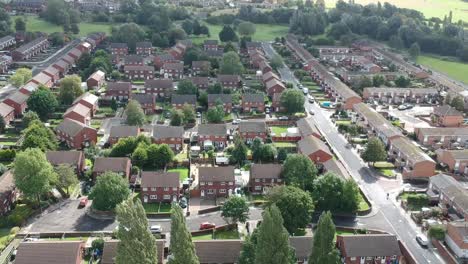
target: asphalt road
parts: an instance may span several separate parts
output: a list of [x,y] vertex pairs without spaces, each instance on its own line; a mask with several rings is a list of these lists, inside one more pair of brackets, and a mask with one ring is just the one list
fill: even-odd
[[[341,135],[328,117],[324,114],[324,110],[316,104],[311,104],[305,99],[305,110],[312,109],[315,113],[314,118],[319,129],[322,133],[339,158],[343,161],[348,170],[355,180],[371,201],[373,207],[373,211],[369,217],[348,218],[341,218],[337,224],[342,225],[380,229],[397,235],[407,246],[419,263],[445,263],[433,249],[422,249],[415,240],[416,235],[421,233],[416,226],[402,211],[396,203],[393,196],[387,200],[387,193],[379,183],[378,179],[372,175],[372,171],[364,164],[356,152],[345,147],[348,143],[345,138]],[[285,66],[279,69],[281,77],[284,81],[294,83],[295,88],[298,82],[291,71]],[[268,43],[264,43],[264,49],[268,57],[272,57],[275,52],[272,46]]]

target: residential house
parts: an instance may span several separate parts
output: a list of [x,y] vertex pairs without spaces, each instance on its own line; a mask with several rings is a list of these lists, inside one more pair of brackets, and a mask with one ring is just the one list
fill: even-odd
[[298,120],[296,123],[297,128],[298,128],[302,138],[307,138],[305,137],[313,136],[317,138],[317,139],[321,139],[322,138],[321,134],[317,128],[317,127],[313,118],[311,117],[307,117],[309,118],[303,118]]
[[38,38],[33,40],[27,43],[12,51],[11,54],[14,61],[19,61],[28,60],[40,53],[42,52],[49,47],[49,42],[47,38],[45,37],[40,37]]
[[210,61],[193,61],[192,64],[192,73],[195,75],[205,74],[209,74],[211,67]]
[[226,167],[199,167],[198,172],[199,185],[200,195],[202,198],[227,197],[234,194],[235,189],[235,185],[234,166],[228,166]]
[[461,220],[462,219],[466,221],[468,220],[468,192],[463,185],[451,176],[444,174],[439,174],[434,176],[429,179],[429,186],[426,192],[428,196],[430,201],[438,203],[438,207],[442,209],[442,213],[449,217],[453,221]]
[[252,164],[250,169],[249,188],[251,193],[255,193],[262,194],[266,192],[270,188],[276,185],[283,184],[283,180],[281,176],[282,170],[282,164]]
[[175,63],[164,63],[161,70],[161,74],[164,75],[164,78],[177,79],[183,78],[182,77],[184,73],[184,64],[181,62],[177,62]]
[[423,151],[418,147],[411,142],[408,138],[404,137],[398,137],[391,140],[389,149],[388,154],[389,159],[393,162],[396,167],[402,170],[403,179],[407,179],[426,178],[433,176],[435,173],[435,169],[436,163]]
[[153,66],[149,66],[146,65],[142,66],[124,66],[124,71],[126,78],[130,79],[131,80],[144,80],[153,79],[154,77],[155,71]]
[[271,72],[267,72],[264,74],[262,74],[262,82],[265,84],[269,81],[273,79],[275,79],[280,80],[280,79],[274,72],[270,71]]
[[55,128],[56,134],[59,141],[64,142],[71,148],[80,149],[84,147],[89,145],[96,144],[97,140],[97,130],[80,122],[70,119],[66,118]]
[[141,66],[145,65],[143,56],[138,55],[128,55],[124,57],[124,65],[127,66]]
[[120,101],[123,100],[127,100],[131,99],[132,93],[132,84],[129,82],[109,82],[107,87],[106,94],[107,97],[115,99]]
[[272,102],[271,106],[273,111],[278,112],[283,112],[285,111],[285,107],[283,107],[280,98],[281,100],[281,97],[282,93],[274,93],[272,97]]
[[172,93],[174,89],[174,84],[172,80],[168,79],[155,79],[151,80],[145,80],[144,88],[146,94],[153,94],[159,97],[169,97]]
[[205,51],[213,50],[216,51],[219,49],[218,42],[218,40],[205,40],[203,44],[203,47]]
[[447,166],[451,173],[468,175],[468,149],[458,150],[437,149],[436,154],[437,152],[437,160],[439,164],[443,164]]
[[7,36],[1,37],[0,40],[0,50],[5,50],[10,47],[15,45],[16,43],[15,37],[8,35]]
[[209,77],[203,77],[195,76],[188,79],[199,89],[204,90],[206,90],[209,86]]
[[442,105],[444,106],[435,107],[431,115],[431,120],[434,126],[435,125],[445,127],[458,127],[462,125],[464,121],[463,113],[448,105]]
[[239,263],[239,258],[242,247],[243,241],[238,239],[224,239],[220,240],[198,240],[194,241],[195,250],[200,264],[232,264]]
[[168,52],[171,55],[176,59],[180,61],[183,60],[184,50],[182,48],[175,46],[171,48],[170,48]]
[[81,42],[78,46],[75,47],[78,49],[83,53],[89,52],[93,49],[92,45],[88,42],[84,41],[85,42]]
[[27,95],[21,92],[18,91],[10,95],[2,102],[14,108],[14,112],[16,117],[18,117],[22,116],[25,111],[27,107],[27,100],[29,97],[29,95]]
[[2,57],[0,54],[0,73],[2,73],[3,74],[8,72],[9,68],[12,63],[12,58],[9,56],[3,55]]
[[169,203],[178,201],[180,194],[180,181],[178,172],[149,171],[141,171],[141,196],[143,203],[149,203],[164,202]]
[[25,242],[21,242],[18,246],[14,264],[47,264],[58,263],[59,259],[60,263],[75,264],[81,264],[84,256],[84,242],[80,241],[55,241],[41,240],[43,241]]
[[400,249],[397,237],[391,234],[359,234],[357,235],[338,235],[336,239],[336,245],[340,252],[342,257],[343,263],[348,264],[395,263],[399,263],[403,260],[403,255]]
[[242,97],[242,110],[245,112],[249,112],[253,111],[258,112],[264,112],[265,110],[265,101],[264,94],[243,94]]
[[30,81],[30,82],[27,83],[20,88],[19,91],[20,92],[24,94],[29,96],[30,94],[38,89],[38,84],[34,83]]
[[54,166],[58,166],[62,164],[67,165],[74,169],[75,169],[76,173],[81,174],[84,172],[86,164],[85,159],[86,161],[83,151],[79,151],[71,150],[69,151],[47,151],[46,153],[46,157],[49,163]]
[[222,58],[224,54],[224,52],[221,48],[221,50],[206,50],[205,52],[206,56],[210,57],[211,58]]
[[180,109],[186,104],[191,105],[194,109],[196,106],[196,101],[197,103],[196,96],[197,95],[188,95],[176,94],[172,94],[171,101],[172,106],[178,109]]
[[60,78],[60,71],[56,68],[52,66],[50,66],[48,67],[41,72],[43,73],[51,78],[52,83],[53,83],[57,82]]
[[382,103],[396,104],[409,103],[414,103],[418,104],[423,103],[433,103],[438,98],[439,94],[438,90],[433,88],[420,88],[380,87],[366,87],[363,91],[363,99],[367,101],[376,101]]
[[261,63],[267,60],[264,56],[263,53],[256,51],[258,52],[253,52],[249,53],[250,59],[250,63],[253,68],[259,68],[260,64]]
[[12,171],[10,170],[9,170],[5,172],[0,176],[0,200],[2,201],[0,204],[0,214],[1,216],[5,215],[9,212],[10,212],[12,208],[16,201],[18,195]]
[[52,87],[54,83],[53,84],[53,79],[48,75],[43,72],[41,72],[31,78],[31,82],[35,83],[38,85],[42,85],[46,87],[50,88]]
[[151,55],[153,51],[153,47],[151,42],[146,41],[144,42],[137,42],[136,45],[136,54],[138,55],[142,55],[146,56],[147,55]]
[[298,143],[298,152],[308,157],[316,164],[322,164],[333,158],[333,154],[327,145],[323,141],[319,139],[314,136],[308,136],[301,139]]
[[232,95],[230,94],[208,94],[207,99],[208,103],[208,107],[211,108],[216,106],[219,104],[221,104],[222,105],[225,112],[230,113],[232,110],[233,104],[232,99]]
[[262,43],[260,42],[246,42],[246,48],[248,52],[256,51],[263,52]]
[[123,125],[119,126],[112,126],[110,129],[109,137],[108,139],[108,143],[109,145],[113,145],[119,141],[121,139],[131,137],[137,137],[140,133],[140,128],[137,126],[132,126]]
[[128,47],[127,43],[111,43],[110,47],[111,53],[111,55],[118,55],[116,56],[122,57],[128,55]]
[[313,238],[312,236],[290,236],[289,238],[289,242],[290,246],[294,249],[296,261],[297,264],[303,264],[308,263],[309,256],[310,256],[312,252]]
[[100,89],[105,82],[105,74],[103,71],[97,70],[99,71],[94,72],[86,81],[88,89]]
[[261,61],[258,63],[258,67],[259,69],[262,73],[263,74],[270,72],[274,71],[273,70],[273,69],[267,61]]
[[462,259],[468,259],[468,239],[467,241],[468,233],[468,222],[464,221],[455,221],[453,222],[449,222],[446,227],[445,242],[450,249],[457,258]]
[[183,126],[173,126],[157,125],[152,126],[152,139],[153,143],[158,144],[166,144],[170,147],[177,152],[181,150],[183,146],[184,134],[185,132]]
[[263,141],[265,141],[267,136],[268,129],[267,128],[266,123],[264,120],[260,121],[255,120],[253,121],[241,121],[238,126],[239,134],[247,143],[251,143],[255,138],[259,138]]
[[265,83],[266,88],[266,91],[268,95],[268,96],[272,96],[276,93],[282,93],[286,88],[284,84],[280,81],[277,79],[274,78]]
[[76,48],[73,48],[73,49],[69,51],[68,55],[72,57],[77,61],[81,58],[82,54],[83,54],[82,51]]
[[241,80],[239,75],[226,75],[220,74],[217,79],[223,88],[228,88],[235,89],[239,87]]
[[0,105],[0,115],[3,119],[6,125],[8,125],[14,120],[15,116],[15,109],[11,106],[3,102],[1,102]]
[[90,109],[91,116],[95,116],[94,115],[98,109],[98,102],[99,98],[95,95],[88,92],[86,92],[77,98],[73,101],[72,105],[75,105],[80,104]]
[[67,110],[63,115],[64,120],[66,118],[78,121],[86,125],[90,125],[91,117],[91,109],[84,105],[80,103],[76,103],[78,104],[73,105],[67,109]]
[[141,93],[137,93],[132,95],[132,100],[134,100],[138,102],[141,106],[145,114],[152,114],[154,111],[156,107],[155,100],[155,95],[151,94]]
[[69,63],[69,62],[63,59],[60,59],[53,63],[52,66],[59,70],[60,75],[63,76],[68,72],[71,67],[72,67],[73,63]]
[[[117,251],[119,240],[106,240],[104,243],[103,253],[100,264],[116,264],[115,258],[117,254]],[[165,251],[165,240],[163,239],[157,239],[156,242],[156,248],[158,260],[157,264],[162,264],[164,263]]]
[[16,12],[23,13],[39,13],[45,10],[47,5],[47,1],[45,0],[16,0],[11,2],[12,7]]
[[94,180],[100,175],[106,172],[113,172],[118,174],[122,176],[126,179],[130,179],[131,171],[132,164],[130,159],[126,157],[123,158],[119,157],[96,157],[93,168],[93,174]]
[[415,134],[418,142],[423,145],[428,147],[437,148],[447,148],[462,147],[466,147],[468,143],[468,128],[452,127],[436,127],[424,128],[415,128]]
[[227,147],[228,139],[228,135],[227,128],[226,124],[199,124],[198,127],[198,142],[204,149],[208,149],[214,147],[217,149],[223,149]]
[[153,61],[156,68],[157,69],[161,69],[164,64],[167,63],[175,63],[180,62],[180,60],[175,58],[171,54],[167,53],[163,54],[161,54],[154,57],[154,61]]

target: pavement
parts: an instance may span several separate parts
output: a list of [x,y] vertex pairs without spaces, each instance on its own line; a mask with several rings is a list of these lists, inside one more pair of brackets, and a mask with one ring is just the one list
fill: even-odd
[[[345,147],[348,143],[344,136],[339,133],[329,118],[324,114],[324,110],[318,104],[310,104],[306,99],[304,106],[306,110],[312,109],[315,113],[314,118],[318,127],[338,157],[344,164],[347,169],[369,199],[373,207],[373,211],[370,216],[364,217],[339,218],[337,225],[351,226],[355,227],[379,229],[395,234],[403,241],[419,263],[445,263],[434,249],[424,249],[419,246],[415,239],[416,235],[421,234],[420,230],[409,217],[400,207],[395,199],[401,187],[397,186],[393,189],[383,188],[381,179],[375,175],[360,158],[354,150]],[[285,65],[279,69],[280,76],[284,81],[293,83],[295,88],[299,82],[294,76],[290,69]],[[276,53],[270,43],[264,43],[263,47],[268,57],[272,57]],[[387,193],[390,193],[390,199],[387,199]]]

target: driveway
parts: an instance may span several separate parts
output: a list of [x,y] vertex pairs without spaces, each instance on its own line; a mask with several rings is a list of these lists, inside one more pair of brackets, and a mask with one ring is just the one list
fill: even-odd
[[390,107],[390,109],[383,111],[388,111],[390,115],[398,118],[404,124],[404,128],[410,133],[414,132],[414,128],[423,127],[431,127],[431,125],[425,121],[416,116],[429,116],[433,111],[433,107],[421,106],[416,106],[411,109],[405,110],[399,110],[395,107]]

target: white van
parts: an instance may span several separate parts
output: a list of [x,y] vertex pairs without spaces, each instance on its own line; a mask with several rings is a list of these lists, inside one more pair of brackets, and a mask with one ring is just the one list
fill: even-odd
[[310,92],[309,91],[308,88],[302,88],[302,90],[305,96],[306,95]]

